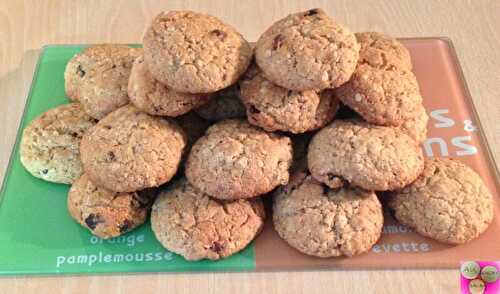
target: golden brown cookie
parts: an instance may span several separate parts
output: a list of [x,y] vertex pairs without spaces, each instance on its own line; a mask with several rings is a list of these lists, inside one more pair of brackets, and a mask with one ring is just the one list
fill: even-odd
[[214,199],[196,189],[183,178],[174,182],[164,191],[160,194],[153,207],[151,217],[152,229],[156,237],[165,248],[182,256],[188,260],[196,260],[205,259],[216,260],[227,257],[244,249],[258,234],[262,229],[265,217],[264,207],[260,198],[248,200],[222,201]]
[[417,116],[411,119],[405,121],[399,128],[403,132],[407,134],[411,137],[418,143],[423,143],[427,137],[427,130],[428,116],[425,109],[423,105],[420,105],[417,109]]
[[78,223],[87,228],[95,235],[104,239],[113,238],[128,232],[139,226],[145,222],[150,207],[154,199],[154,192],[150,191],[123,193],[113,192],[106,189],[95,186],[84,173],[82,176],[75,181],[68,193],[67,206],[70,214]]
[[423,169],[424,161],[422,151],[414,140],[402,132],[390,127],[377,126],[354,120],[349,121],[337,120],[318,132],[313,138],[309,146],[307,159],[309,168],[314,178],[326,184],[332,188],[337,188],[347,184],[369,190],[382,191],[398,189],[410,184],[419,176]]
[[66,93],[72,100],[80,102],[87,113],[94,118],[101,119],[110,112],[128,103],[127,86],[133,62],[141,53],[143,49],[133,48],[123,45],[116,45],[106,44],[88,47],[80,53],[75,55],[68,63],[65,72],[65,85]]
[[127,105],[109,114],[94,127],[88,131],[82,139],[80,150],[84,169],[90,179],[97,186],[118,192],[131,192],[158,186],[169,181],[177,171],[186,142],[185,134],[182,130],[174,121],[151,116],[130,105]]
[[469,167],[458,161],[450,159],[433,158],[426,160],[423,172],[416,181],[399,191],[393,193],[389,206],[394,210],[396,219],[402,223],[414,228],[420,234],[437,240],[441,242],[452,244],[460,244],[468,242],[476,238],[487,229],[493,218],[493,200],[491,194],[479,175]]
[[292,91],[279,86],[267,80],[257,66],[252,66],[247,72],[244,77],[240,82],[240,95],[242,100],[246,107],[248,121],[252,124],[261,127],[267,131],[286,131],[294,133],[301,133],[317,129],[322,127],[329,123],[333,118],[338,108],[338,101],[333,95],[332,90],[325,90],[319,93],[311,90],[305,91]]
[[383,223],[383,214],[382,207],[375,193],[358,189],[342,188],[335,191],[317,181],[307,173],[302,171],[292,175],[289,185],[278,188],[274,194],[273,217],[274,227],[280,236],[291,246],[305,254],[319,257],[352,256],[368,251],[377,241],[381,235]]
[[288,183],[289,171],[292,160],[292,150],[290,138],[274,133],[268,133],[241,120],[234,119],[220,122],[212,125],[200,139],[194,144],[189,155],[186,166],[186,177],[192,185],[210,196],[221,199],[234,199],[254,197],[269,192],[277,186]]
[[144,59],[152,75],[159,81],[175,91],[190,93],[211,93],[222,89],[234,84],[245,71],[251,61],[252,51],[250,45],[233,27],[210,15],[188,11],[167,11],[157,15],[147,30],[143,39],[144,47]]
[[387,35],[376,32],[362,32],[354,34],[360,46],[360,50],[358,64],[367,64],[375,68],[387,70],[398,69],[403,69],[411,72],[412,66],[410,54],[407,48],[401,43],[395,39]]
[[205,119],[212,121],[219,121],[227,119],[236,118],[244,118],[246,115],[246,111],[245,107],[241,101],[239,95],[238,84],[235,84],[216,93],[214,98],[207,103],[203,105],[195,110],[198,115]]
[[367,64],[360,64],[357,68],[352,77],[347,83],[335,90],[336,96],[344,103],[361,115],[364,120],[374,124],[392,126],[400,126],[406,121],[415,118],[418,114],[418,109],[422,103],[422,99],[416,78],[412,72],[395,69],[396,70],[383,70],[372,67]]
[[52,182],[69,184],[79,177],[82,171],[82,166],[80,158],[79,146],[82,136],[86,131],[98,122],[86,114],[79,103],[71,103],[56,107],[42,114],[33,120],[24,130],[20,145],[20,158],[21,162],[28,172],[34,176],[41,179]]
[[263,33],[256,44],[255,53],[257,63],[263,71],[265,76],[276,84],[288,89],[299,91],[310,90],[319,90],[337,87],[348,81],[355,69],[359,54],[359,46],[353,33],[343,26],[339,24],[330,17],[321,9],[312,9],[307,11],[291,14],[275,23]]
[[135,60],[131,72],[128,87],[128,93],[131,103],[141,110],[152,115],[168,116],[175,117],[186,113],[206,103],[210,100],[211,96],[204,94],[194,94],[175,92],[163,84],[155,80],[153,76],[149,72],[142,55]]

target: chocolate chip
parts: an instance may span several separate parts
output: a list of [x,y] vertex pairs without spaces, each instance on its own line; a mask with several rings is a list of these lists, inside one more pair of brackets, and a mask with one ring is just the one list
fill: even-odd
[[338,177],[332,173],[327,173],[327,176],[329,180],[333,180],[334,179]]
[[260,112],[254,105],[250,105],[249,109],[250,113],[255,114],[261,113]]
[[40,172],[42,172],[42,174],[47,174],[48,173],[48,169],[44,169]]
[[223,245],[216,241],[215,240],[210,248],[210,250],[215,251],[213,252],[220,253],[222,251],[223,247]]
[[276,50],[281,47],[282,43],[284,40],[284,36],[280,34],[279,34],[274,38],[273,43],[272,50]]
[[83,69],[81,65],[78,65],[76,71],[77,75],[81,77],[84,77],[86,73]]
[[329,186],[332,187],[336,187],[332,190],[337,190],[343,187],[349,187],[350,184],[349,183],[346,179],[341,176],[333,174],[334,173],[327,173],[327,176],[328,178],[331,182]]
[[210,33],[214,35],[221,40],[224,40],[225,39],[227,35],[228,34],[223,31],[218,29],[214,29],[216,30],[212,30]]
[[308,11],[305,13],[305,16],[311,16],[315,15],[319,13],[318,9],[312,9]]
[[77,138],[78,137],[78,133],[74,132],[71,132],[70,135],[75,138]]
[[128,231],[131,228],[132,224],[129,220],[125,220],[123,223],[118,226],[120,233],[124,233]]
[[106,155],[106,160],[109,162],[115,161],[116,157],[113,151],[109,151]]
[[99,218],[101,217],[97,214],[89,214],[89,216],[84,220],[86,225],[92,230],[94,230],[99,223],[103,223],[104,221]]

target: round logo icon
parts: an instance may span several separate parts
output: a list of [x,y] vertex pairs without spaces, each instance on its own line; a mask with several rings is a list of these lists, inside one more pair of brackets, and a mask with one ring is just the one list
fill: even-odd
[[484,267],[483,267],[481,271],[481,276],[482,280],[488,283],[492,283],[496,282],[499,278],[500,277],[500,273],[498,269],[494,266],[489,265]]
[[460,269],[462,276],[468,279],[475,279],[480,273],[480,267],[478,263],[473,261],[466,261],[464,262],[463,262],[460,268]]
[[469,290],[471,294],[483,294],[485,290],[485,285],[483,281],[479,279],[473,279],[475,280],[471,280],[469,284]]

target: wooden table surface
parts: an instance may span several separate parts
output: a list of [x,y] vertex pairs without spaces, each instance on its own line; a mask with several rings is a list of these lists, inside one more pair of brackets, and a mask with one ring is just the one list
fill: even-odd
[[[267,0],[241,1],[83,1],[4,1],[0,2],[0,179],[4,175],[32,77],[35,63],[41,47],[46,44],[65,43],[140,43],[146,23],[160,11],[171,9],[187,9],[206,12],[219,17],[238,28],[249,41],[255,41],[261,32],[273,22],[291,12],[320,6],[354,31],[382,31],[397,37],[448,36],[454,43],[471,93],[496,161],[500,160],[500,42],[500,0],[453,1],[421,1],[405,0],[377,1],[307,1],[303,0],[271,1]],[[133,293],[287,293],[320,293],[324,292],[377,293],[458,293],[459,269],[447,270],[337,271],[305,272],[229,273],[171,274],[141,274],[135,275],[24,277],[0,278],[0,293]]]

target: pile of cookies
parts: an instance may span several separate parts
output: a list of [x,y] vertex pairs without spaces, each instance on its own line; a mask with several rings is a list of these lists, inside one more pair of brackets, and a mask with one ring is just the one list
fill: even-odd
[[66,92],[72,103],[52,109],[35,119],[24,131],[21,146],[21,162],[32,175],[48,181],[72,185],[68,195],[68,210],[75,220],[101,238],[117,237],[145,223],[151,208],[151,225],[156,238],[167,249],[192,260],[225,258],[245,248],[263,229],[265,211],[261,196],[273,198],[273,218],[275,230],[291,246],[306,254],[320,257],[351,256],[368,251],[380,239],[384,218],[380,197],[384,197],[398,220],[425,236],[451,244],[466,243],[484,232],[493,219],[492,197],[479,176],[469,167],[450,159],[424,159],[420,146],[426,135],[427,118],[408,50],[395,39],[380,33],[352,33],[318,8],[290,15],[276,22],[262,34],[254,48],[231,26],[212,16],[188,11],[173,11],[160,13],[147,28],[141,49],[118,45],[100,45],[89,47],[70,59],[65,72]]

